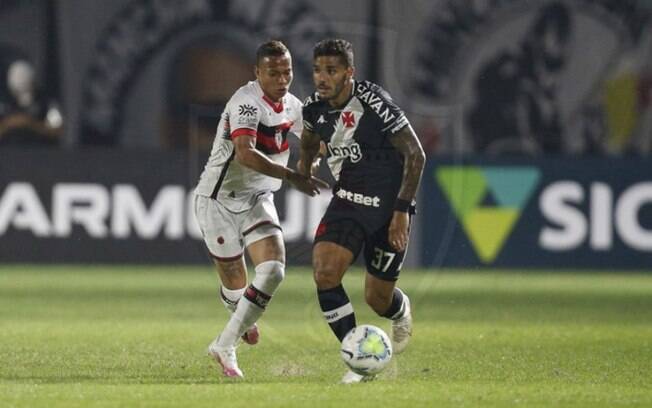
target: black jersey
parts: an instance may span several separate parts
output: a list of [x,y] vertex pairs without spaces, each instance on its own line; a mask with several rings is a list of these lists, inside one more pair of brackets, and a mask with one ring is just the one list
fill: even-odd
[[388,93],[379,86],[368,81],[353,83],[353,94],[344,107],[335,109],[325,101],[319,100],[319,94],[315,93],[305,101],[303,109],[304,128],[318,135],[327,146],[327,162],[336,181],[333,191],[334,197],[332,206],[348,211],[353,210],[369,227],[374,229],[382,227],[391,215],[396,198],[401,185],[403,170],[403,157],[390,142],[388,138],[410,124],[403,112],[392,100]]

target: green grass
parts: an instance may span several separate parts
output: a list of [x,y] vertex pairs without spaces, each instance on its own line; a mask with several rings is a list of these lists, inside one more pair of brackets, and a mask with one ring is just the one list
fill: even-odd
[[[338,356],[338,347],[319,311],[309,270],[295,268],[288,271],[286,280],[261,321],[262,336],[260,345],[239,347],[239,362],[247,378],[240,382],[222,378],[204,349],[225,323],[226,314],[217,297],[216,277],[210,267],[72,267],[4,266],[0,268],[0,406],[5,407],[346,407],[593,407],[652,406],[652,274],[547,272],[521,272],[404,271],[400,283],[413,301],[415,325],[413,340],[406,352],[396,357],[376,382],[346,386],[336,384],[345,370]],[[362,272],[353,269],[344,280],[360,321],[389,329],[388,322],[372,314],[362,299]]]

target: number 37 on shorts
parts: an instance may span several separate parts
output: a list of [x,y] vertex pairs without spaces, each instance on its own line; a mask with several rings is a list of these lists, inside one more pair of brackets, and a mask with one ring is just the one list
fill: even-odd
[[373,246],[370,251],[366,251],[365,258],[368,272],[378,278],[392,281],[397,280],[403,263],[405,252],[395,252],[375,246]]

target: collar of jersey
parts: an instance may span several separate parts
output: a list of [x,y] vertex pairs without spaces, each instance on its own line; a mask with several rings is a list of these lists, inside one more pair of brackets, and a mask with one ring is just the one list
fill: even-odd
[[275,113],[281,113],[284,109],[283,99],[282,98],[280,102],[276,103],[266,96],[263,91],[258,80],[255,80],[256,88],[257,91],[264,101],[272,108]]
[[281,98],[281,101],[277,103],[273,101],[265,95],[263,94],[262,98],[267,104],[271,106],[275,113],[281,113],[284,109],[283,101]]

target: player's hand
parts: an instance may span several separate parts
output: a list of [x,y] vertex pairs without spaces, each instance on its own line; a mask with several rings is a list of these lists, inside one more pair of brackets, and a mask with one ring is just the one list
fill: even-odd
[[320,188],[330,188],[329,184],[322,180],[318,178],[311,176],[310,177],[300,174],[294,170],[288,169],[286,176],[286,180],[295,188],[304,193],[312,197],[320,193]]
[[388,242],[397,252],[401,252],[405,250],[407,246],[409,235],[409,216],[407,212],[398,211],[394,211],[392,219],[389,227]]

